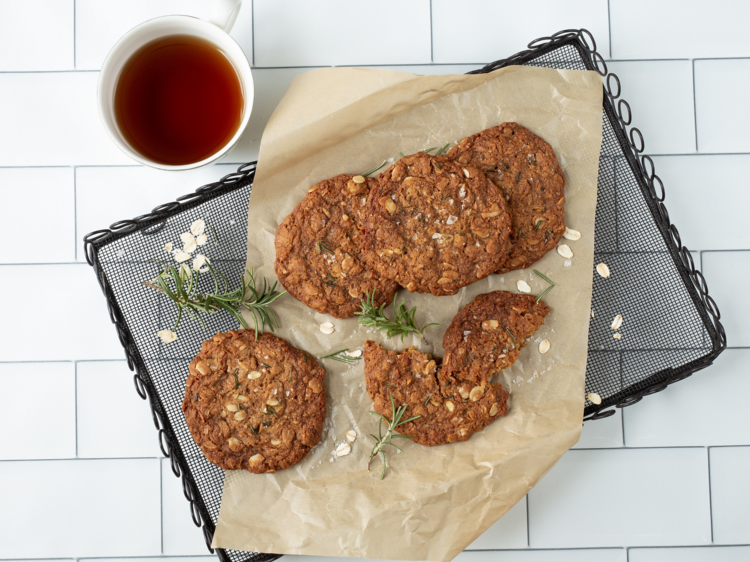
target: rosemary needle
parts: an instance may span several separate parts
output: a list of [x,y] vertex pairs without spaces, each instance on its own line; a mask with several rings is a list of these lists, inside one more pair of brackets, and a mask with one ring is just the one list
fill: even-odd
[[380,165],[376,167],[365,173],[361,174],[364,177],[366,177],[383,167],[386,163],[386,160],[384,160]]
[[449,143],[446,143],[436,154],[436,156],[438,156],[442,154],[449,145]]
[[537,297],[536,301],[537,305],[541,300],[552,288],[556,286],[554,282],[542,274],[537,270],[533,268],[533,272],[538,275],[538,276],[549,284],[546,290]]
[[395,294],[392,304],[394,312],[393,320],[387,317],[384,311],[386,302],[379,307],[375,304],[375,289],[372,293],[367,292],[365,298],[361,300],[361,310],[355,313],[358,317],[358,323],[366,326],[375,328],[376,332],[385,331],[387,337],[401,336],[402,342],[407,334],[414,333],[425,339],[424,332],[427,327],[440,325],[436,323],[431,323],[418,327],[415,321],[416,306],[409,311],[404,303],[397,304],[397,298]]
[[[403,450],[392,442],[392,439],[398,438],[411,439],[413,437],[406,435],[393,433],[396,428],[421,417],[419,415],[403,420],[401,419],[407,409],[407,405],[403,405],[397,409],[395,403],[392,393],[389,392],[392,409],[392,414],[390,419],[383,415],[373,411],[371,413],[379,418],[378,429],[378,435],[370,434],[376,442],[370,454],[367,466],[369,470],[372,459],[377,455],[381,455],[382,463],[381,480],[384,479],[387,468],[384,447],[389,446],[394,447],[403,454]],[[386,425],[386,429],[385,434],[383,434],[383,421]]]
[[361,356],[352,356],[347,354],[349,348],[343,349],[330,354],[329,355],[321,356],[320,359],[324,359],[328,358],[337,361],[350,365],[355,365],[361,358]]

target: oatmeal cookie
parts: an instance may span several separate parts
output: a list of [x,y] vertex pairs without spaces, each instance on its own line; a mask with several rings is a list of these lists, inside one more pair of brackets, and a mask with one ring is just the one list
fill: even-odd
[[375,179],[342,174],[312,186],[307,195],[277,229],[275,240],[276,258],[275,271],[281,283],[290,294],[307,306],[321,313],[327,313],[337,318],[353,317],[366,293],[375,291],[377,305],[391,301],[398,287],[396,283],[379,275],[363,262],[361,246],[361,236],[366,200],[371,188],[377,184]]
[[473,165],[483,171],[491,181],[503,191],[511,215],[510,248],[507,258],[498,269],[497,273],[529,267],[556,246],[564,231],[564,198],[565,176],[550,145],[545,141],[517,123],[504,123],[466,138],[448,152],[447,156],[462,165]]
[[210,462],[224,469],[245,469],[254,473],[273,472],[287,468],[303,459],[320,438],[326,414],[325,391],[325,371],[310,354],[295,348],[281,338],[268,333],[260,334],[256,342],[254,330],[240,330],[216,334],[212,339],[204,342],[200,352],[190,364],[182,410],[193,439]]
[[378,185],[372,189],[368,198],[365,218],[364,253],[367,263],[383,277],[394,280],[411,292],[430,293],[438,296],[455,294],[460,288],[483,278],[496,271],[506,256],[510,230],[510,219],[504,199],[496,186],[487,180],[484,174],[474,166],[458,164],[443,156],[431,156],[423,152],[402,158],[380,175]]
[[400,352],[388,351],[374,341],[366,341],[364,353],[367,390],[373,401],[375,411],[390,419],[392,415],[391,394],[397,408],[404,404],[408,406],[402,419],[414,416],[422,417],[398,427],[398,432],[412,437],[415,442],[427,446],[467,440],[476,432],[506,413],[508,394],[500,384],[483,383],[474,385],[462,380],[444,386],[439,383],[440,361],[413,348]]
[[444,335],[443,346],[446,352],[443,361],[444,365],[441,371],[441,380],[452,384],[454,380],[472,381],[474,383],[485,383],[495,374],[509,367],[516,361],[521,350],[526,344],[526,339],[532,336],[543,323],[551,309],[542,301],[537,304],[534,295],[520,294],[513,294],[506,291],[495,291],[479,295],[456,315]]

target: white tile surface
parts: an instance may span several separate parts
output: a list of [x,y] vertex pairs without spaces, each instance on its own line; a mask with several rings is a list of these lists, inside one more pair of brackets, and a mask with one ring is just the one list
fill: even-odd
[[576,449],[605,448],[623,447],[623,409],[615,409],[615,414],[602,420],[588,421],[583,424],[583,428],[580,439],[577,444],[572,447]]
[[[117,41],[132,28],[148,20],[161,16],[182,14],[206,19],[210,16],[213,0],[130,0],[126,2],[108,0],[76,0],[76,65],[77,69],[99,70],[107,55]],[[245,11],[250,11],[248,2]]]
[[743,398],[750,393],[750,378],[746,375],[750,362],[750,349],[733,350],[729,349],[718,357],[713,367],[693,374],[690,378],[670,386],[664,391],[623,410],[626,430],[626,444],[633,447],[735,445],[750,445],[750,413]]
[[750,482],[747,477],[750,472],[750,447],[720,447],[710,449],[711,483],[712,511],[713,520],[714,542],[721,544],[750,544]]
[[627,562],[627,555],[624,549],[600,549],[574,550],[536,550],[470,553],[466,551],[455,558],[455,562]]
[[132,373],[128,368],[126,362],[81,362],[77,364],[77,384],[78,456],[83,458],[132,457],[155,457],[162,456],[158,443],[158,433],[154,425],[148,401],[142,400],[135,390]]
[[[47,361],[97,359],[124,359],[124,354],[116,334],[116,329],[110,322],[105,300],[92,269],[84,264],[66,265],[47,265],[0,266],[0,294],[10,295],[17,294],[20,288],[28,295],[48,295],[37,306],[27,298],[6,298],[3,307],[3,317],[14,320],[0,322],[0,361]],[[54,331],[54,337],[45,337],[45,345],[39,345],[37,337],[45,331],[45,323],[48,330]]]
[[[750,152],[750,139],[745,132],[750,124],[750,110],[745,93],[750,87],[750,59],[739,59],[735,60],[695,60],[695,88],[698,142],[698,149],[702,152]],[[746,7],[750,15],[750,3]]]
[[73,26],[74,0],[40,0],[33,2],[20,2],[13,0],[0,0],[0,71],[60,70],[73,69]]
[[0,121],[2,128],[0,135],[0,166],[34,166],[132,163],[130,159],[122,153],[108,137],[99,118],[96,100],[98,72],[71,73],[0,73]]
[[708,252],[701,253],[702,272],[707,282],[709,294],[713,298],[721,312],[721,321],[726,331],[728,347],[750,347],[750,327],[746,320],[750,315],[750,300],[743,298],[737,298],[743,288],[743,281],[750,273],[750,251],[726,252]]
[[711,539],[708,487],[708,463],[706,450],[701,448],[676,449],[622,449],[569,451],[529,494],[529,531],[531,548],[553,548],[587,546],[634,546],[707,544]]
[[698,0],[610,0],[610,10],[612,45],[612,56],[621,59],[635,58],[644,59],[658,59],[696,57],[727,57],[746,56],[750,54],[750,44],[746,39],[745,23],[750,17],[750,4],[744,1],[728,0],[716,0],[709,2]]
[[[663,156],[654,158],[655,170],[664,183],[666,194],[665,204],[669,212],[671,222],[677,226],[684,245],[692,250],[717,249],[741,249],[750,248],[750,234],[743,224],[742,206],[734,203],[742,199],[750,184],[750,155],[688,155],[684,156]],[[705,195],[707,185],[711,185],[712,204],[722,209],[722,220],[711,221],[711,227],[707,228],[705,209],[694,203]]]
[[[159,205],[173,201],[178,197],[194,192],[200,186],[216,181],[225,175],[236,171],[237,165],[222,165],[208,166],[178,173],[138,166],[120,167],[89,167],[76,169],[76,213],[78,236],[78,260],[84,262],[83,236],[91,231],[108,228],[114,222],[125,219],[131,219],[149,212]],[[112,193],[117,193],[119,197],[112,197]]]
[[183,493],[181,477],[176,477],[172,471],[168,459],[162,459],[161,464],[162,492],[162,508],[163,552],[167,555],[204,555],[208,553],[203,534],[202,528],[195,526],[191,516],[189,503]]
[[750,559],[750,546],[711,546],[707,547],[683,548],[639,549],[629,549],[629,562],[744,562]]
[[432,0],[433,22],[433,37],[434,63],[488,63],[511,55],[526,48],[527,44],[534,39],[550,35],[564,29],[585,27],[592,33],[597,43],[597,49],[606,59],[609,52],[607,2],[603,0],[578,0],[574,2],[558,2],[554,0],[539,0],[532,5],[522,2],[497,2],[490,0],[464,0],[460,2],[449,0]]
[[0,199],[8,206],[20,212],[6,213],[3,219],[5,231],[14,233],[13,244],[0,244],[0,263],[36,263],[69,262],[74,260],[75,241],[74,186],[73,169],[68,167],[59,168],[0,168]]
[[75,376],[74,363],[0,363],[0,426],[10,429],[15,427],[20,430],[8,430],[0,432],[0,459],[47,459],[76,457]]
[[[353,3],[346,0],[322,0],[312,3],[301,0],[254,0],[255,31],[255,65],[260,66],[326,66],[380,64],[417,64],[430,62],[430,0],[412,0],[405,2],[394,0],[382,0],[377,3]],[[382,24],[372,27],[372,23],[379,20]]]
[[138,556],[158,555],[160,551],[159,496],[159,460],[121,460],[24,461],[0,463],[0,495],[3,499],[3,508],[0,512],[0,526],[3,530],[3,539],[0,547],[3,557],[41,558],[45,557]]
[[528,546],[527,523],[527,502],[525,497],[518,502],[501,518],[471,544],[467,548],[467,550],[488,550],[501,549],[524,548]]
[[646,154],[683,153],[695,152],[695,131],[692,65],[690,60],[676,60],[672,61],[607,61],[608,71],[617,75],[621,83],[621,91],[620,98],[626,100],[630,106],[633,120],[631,124],[641,131],[646,141],[645,150]]

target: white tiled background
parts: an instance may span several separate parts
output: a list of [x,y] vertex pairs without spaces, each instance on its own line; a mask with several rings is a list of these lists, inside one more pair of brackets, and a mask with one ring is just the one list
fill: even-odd
[[[138,398],[100,292],[82,253],[80,238],[87,232],[142,213],[221,176],[239,164],[256,158],[263,126],[293,77],[311,67],[338,65],[388,66],[421,73],[460,73],[523,49],[529,40],[566,28],[586,27],[594,34],[600,51],[622,80],[622,89],[667,189],[667,207],[687,246],[694,251],[722,313],[730,347],[711,368],[605,420],[586,423],[581,440],[523,501],[460,556],[462,562],[733,562],[750,560],[750,429],[749,324],[750,232],[746,218],[750,180],[750,57],[750,3],[745,0],[458,0],[246,0],[233,33],[254,66],[256,104],[248,133],[223,164],[190,172],[166,173],[135,166],[108,140],[97,115],[95,93],[99,66],[118,36],[148,18],[174,13],[208,17],[212,0],[0,0],[0,197],[5,235],[0,255],[0,560],[29,559],[189,560],[207,555],[201,532],[193,526],[180,485],[160,455],[147,404]],[[646,272],[644,290],[658,290],[658,274]]]

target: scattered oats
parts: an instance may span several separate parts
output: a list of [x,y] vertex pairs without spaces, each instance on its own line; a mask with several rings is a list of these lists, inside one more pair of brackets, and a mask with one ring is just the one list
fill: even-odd
[[573,257],[573,254],[570,248],[567,244],[562,244],[557,246],[557,252],[563,257],[569,259]]
[[600,276],[604,278],[607,278],[611,275],[610,270],[608,266],[604,263],[600,263],[596,266],[596,270]]
[[618,330],[621,326],[623,322],[623,318],[622,315],[617,314],[619,315],[616,315],[611,325],[611,329],[614,330]]
[[353,443],[356,439],[357,435],[355,430],[348,430],[346,434],[346,438],[349,443]]
[[357,175],[352,178],[352,181],[357,184],[361,184],[365,182],[365,178],[361,175]]
[[230,226],[231,225],[234,225],[235,223],[235,219],[234,221],[233,219],[229,221]]
[[335,450],[336,456],[338,458],[348,455],[351,451],[351,444],[343,442],[337,446]]
[[335,331],[334,326],[331,322],[325,322],[320,325],[320,331],[328,335],[332,334]]
[[173,342],[177,339],[177,334],[170,330],[162,330],[157,332],[157,336],[162,339],[162,341],[166,344]]
[[185,245],[195,240],[194,236],[190,233],[189,232],[185,232],[180,235],[180,238],[183,244],[184,245]]
[[173,250],[173,244],[171,241],[164,246],[164,250],[167,252],[172,252]]
[[194,240],[184,245],[182,251],[187,253],[191,253],[197,249],[197,242]]
[[197,245],[201,246],[206,244],[207,242],[207,234],[205,233],[201,233],[196,239],[196,241]]
[[190,227],[190,231],[194,236],[198,236],[204,233],[205,225],[205,220],[197,220],[192,223]]
[[116,256],[121,258],[125,256],[125,251],[123,250],[119,250],[116,252]]
[[459,197],[463,198],[465,197],[467,192],[466,191],[465,186],[462,185],[459,191]]
[[438,239],[442,237],[442,235],[441,234],[436,232],[432,235],[432,239]]
[[455,223],[458,219],[458,217],[451,215],[450,214],[446,221],[446,224],[450,225]]
[[593,309],[591,309],[591,318],[594,318],[595,316],[595,314]]
[[531,287],[523,280],[518,280],[517,283],[517,287],[520,292],[525,293],[530,293],[531,291]]
[[565,260],[563,264],[565,268],[566,267],[570,267],[572,265],[572,261],[570,260]]
[[193,260],[192,265],[193,270],[198,271],[204,271],[201,269],[208,261],[205,255],[201,254],[197,254]]
[[175,253],[174,258],[178,263],[182,263],[192,258],[191,254],[188,253],[183,251],[180,251]]
[[590,402],[596,405],[601,405],[602,401],[601,397],[596,393],[591,392],[587,395]]
[[349,357],[357,358],[362,356],[362,350],[356,350],[352,351],[348,351],[344,354]]
[[578,231],[566,227],[565,232],[564,230],[563,236],[564,238],[569,240],[576,241],[580,239],[582,234]]
[[618,339],[617,340],[621,339],[622,335],[618,332],[613,335],[614,339]]
[[539,343],[539,353],[544,354],[548,352],[550,348],[550,344],[549,340],[546,339]]
[[464,168],[463,171],[464,175],[468,178],[470,177],[470,174],[468,170]]

